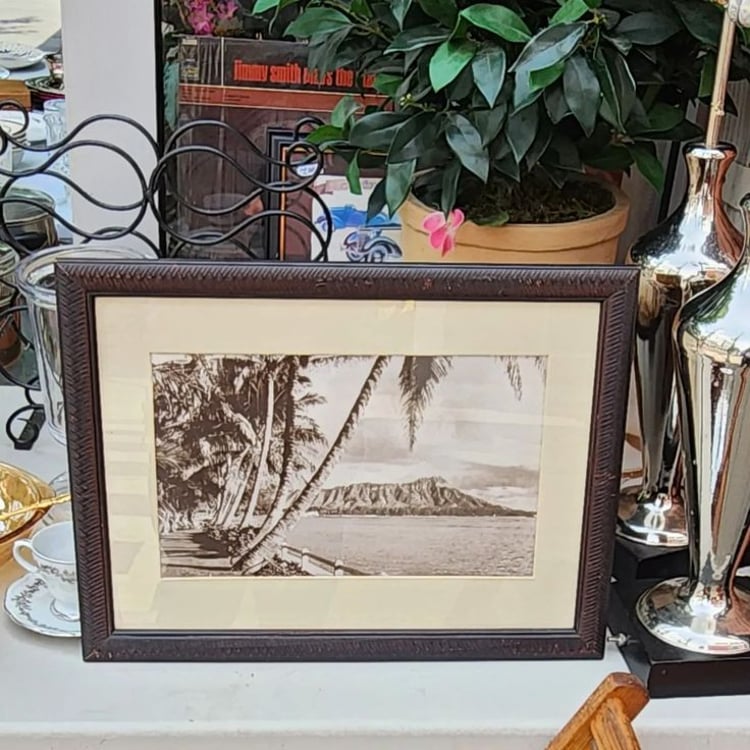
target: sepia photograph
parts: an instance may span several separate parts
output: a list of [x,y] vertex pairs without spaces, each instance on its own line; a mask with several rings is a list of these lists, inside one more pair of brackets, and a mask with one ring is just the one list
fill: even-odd
[[165,577],[246,576],[533,576],[547,358],[539,356],[484,356],[151,354],[154,409],[161,574]]

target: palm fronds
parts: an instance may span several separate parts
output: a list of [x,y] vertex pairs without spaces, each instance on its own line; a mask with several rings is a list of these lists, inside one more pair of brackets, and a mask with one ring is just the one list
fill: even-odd
[[451,366],[451,357],[433,356],[405,356],[399,375],[399,383],[410,448],[414,448],[418,431],[423,421],[425,409],[432,399],[436,386],[447,374]]

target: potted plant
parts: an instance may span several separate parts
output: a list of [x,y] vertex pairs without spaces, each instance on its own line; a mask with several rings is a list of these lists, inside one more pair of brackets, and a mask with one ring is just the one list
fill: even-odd
[[[346,158],[351,189],[357,193],[360,169],[381,165],[386,175],[369,199],[370,214],[400,212],[405,259],[483,262],[608,263],[614,261],[618,239],[627,224],[628,198],[603,173],[623,173],[635,166],[658,191],[665,178],[654,144],[661,140],[683,141],[701,133],[686,117],[688,103],[711,93],[715,49],[720,34],[721,10],[706,0],[530,0],[501,4],[460,0],[314,0],[302,4],[285,34],[310,44],[310,66],[328,71],[344,65],[354,68],[383,97],[379,105],[363,105],[351,98],[342,99],[331,120],[310,137]],[[270,15],[298,4],[287,0],[256,0],[254,13]],[[733,78],[747,77],[750,66],[747,50],[737,43]]]

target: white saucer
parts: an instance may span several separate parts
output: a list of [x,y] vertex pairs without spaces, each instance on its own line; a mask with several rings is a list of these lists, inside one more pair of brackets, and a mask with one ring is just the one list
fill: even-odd
[[38,64],[44,59],[45,53],[40,50],[27,45],[13,42],[0,41],[0,64],[6,68],[16,70],[27,68]]
[[7,68],[0,66],[0,80],[2,80],[6,79],[10,76],[10,72]]
[[80,622],[70,622],[57,617],[52,611],[52,599],[45,583],[42,579],[34,574],[30,573],[10,584],[5,594],[4,607],[6,613],[12,621],[20,626],[39,634],[56,637],[67,637],[71,638],[80,637]]

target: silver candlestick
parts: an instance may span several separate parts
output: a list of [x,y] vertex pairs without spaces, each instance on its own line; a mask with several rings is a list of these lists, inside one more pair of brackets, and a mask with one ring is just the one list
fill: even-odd
[[711,148],[698,143],[684,149],[690,185],[684,203],[666,222],[640,239],[631,250],[630,261],[641,268],[638,316],[636,326],[635,369],[644,471],[643,483],[635,497],[625,495],[622,500],[618,528],[619,536],[650,546],[683,547],[687,544],[687,532],[683,501],[675,386],[672,328],[676,314],[689,298],[726,276],[740,253],[741,237],[726,214],[721,195],[727,172],[736,155],[735,147],[725,144]]
[[681,649],[711,655],[731,655],[750,651],[750,595],[735,588],[736,569],[750,541],[750,342],[750,194],[743,199],[742,208],[746,231],[745,247],[737,267],[725,279],[687,303],[677,318],[675,332],[680,419],[685,457],[685,485],[689,538],[690,566],[689,577],[665,581],[643,594],[635,609],[642,624],[657,638]]

